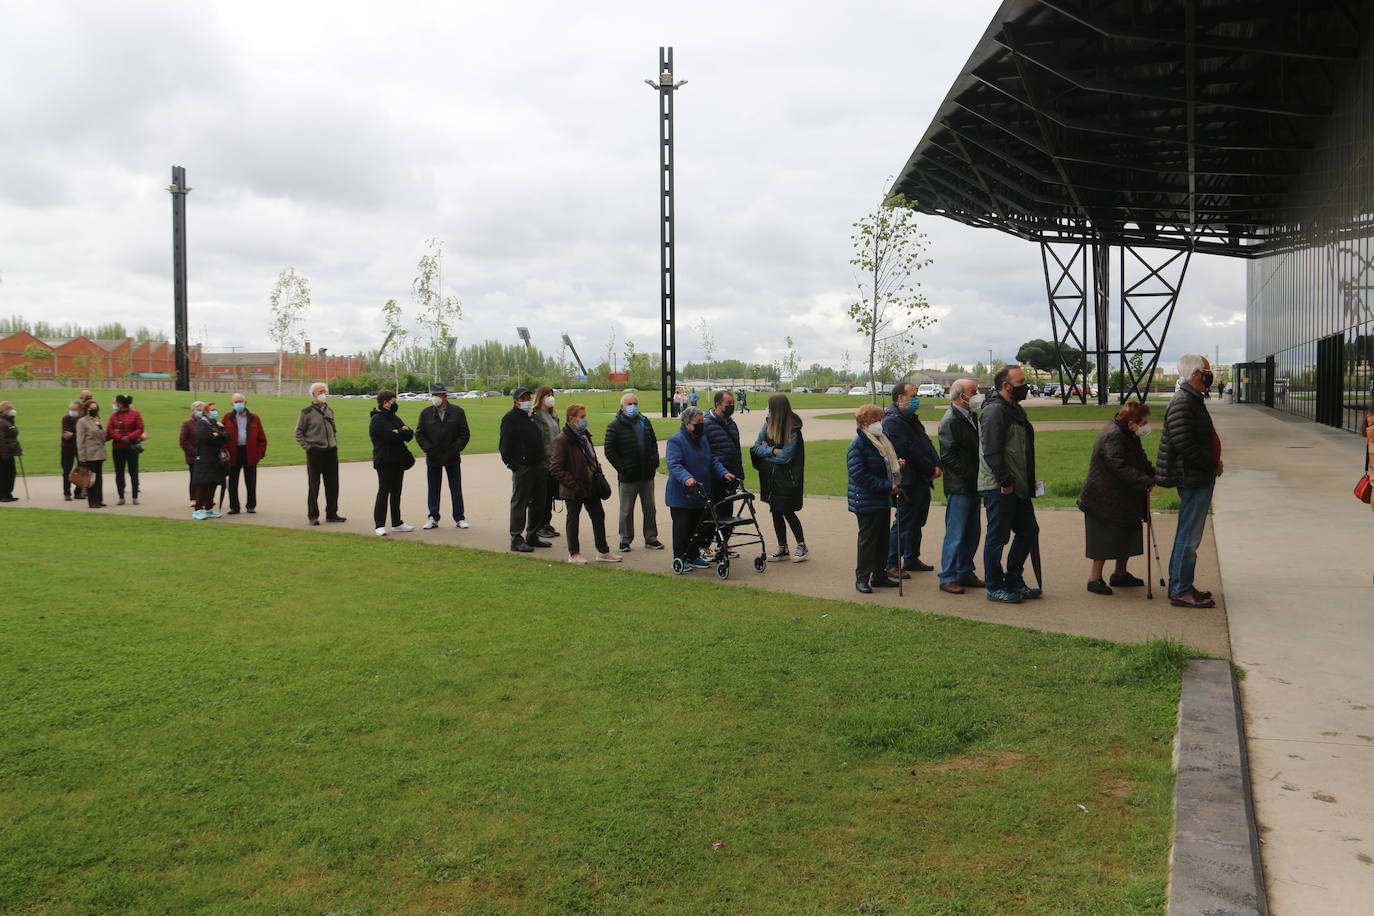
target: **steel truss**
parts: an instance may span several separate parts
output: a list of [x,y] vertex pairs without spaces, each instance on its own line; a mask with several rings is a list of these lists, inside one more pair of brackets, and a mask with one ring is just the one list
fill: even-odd
[[[1067,404],[1071,396],[1086,405],[1088,366],[1095,365],[1097,403],[1106,405],[1113,362],[1121,369],[1117,401],[1124,403],[1132,397],[1143,401],[1148,395],[1191,257],[1192,250],[1140,249],[1130,246],[1118,246],[1117,278],[1119,292],[1118,347],[1111,347],[1109,320],[1111,301],[1111,246],[1100,243],[1040,243],[1062,401]],[[1064,355],[1069,348],[1083,353],[1083,360],[1070,362]],[[1150,252],[1150,261],[1141,251]]]

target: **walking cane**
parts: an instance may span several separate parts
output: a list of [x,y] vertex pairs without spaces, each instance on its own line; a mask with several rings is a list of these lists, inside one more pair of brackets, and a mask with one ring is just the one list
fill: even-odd
[[[902,543],[902,528],[900,514],[896,517],[897,545],[897,573],[898,597],[904,597],[903,579],[904,575],[904,561]],[[898,490],[894,497],[894,503],[898,508],[902,500],[902,491]]]
[[31,501],[26,475],[21,454],[21,456],[17,456],[22,482],[23,480],[26,501],[27,500]]
[[[1152,513],[1147,511],[1147,526],[1154,553],[1155,565],[1160,569],[1160,573],[1158,581],[1161,588],[1167,588],[1164,576],[1164,568],[1160,556],[1152,519]],[[1149,495],[1147,490],[1146,498],[1148,501]]]
[[[1150,553],[1147,551],[1147,575],[1146,579],[1147,591],[1147,599],[1153,599],[1153,577]],[[1148,531],[1151,525],[1150,498],[1150,494],[1148,490],[1144,494],[1144,511],[1145,517],[1144,522]]]

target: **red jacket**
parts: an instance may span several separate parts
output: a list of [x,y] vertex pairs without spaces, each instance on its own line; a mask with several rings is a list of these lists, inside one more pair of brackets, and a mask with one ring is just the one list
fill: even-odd
[[194,465],[198,449],[195,437],[195,425],[198,418],[192,417],[184,421],[180,429],[179,444],[184,454],[187,466]]
[[114,441],[114,448],[119,449],[127,448],[131,444],[147,438],[142,418],[139,412],[132,408],[122,411],[112,411],[107,420],[107,438]]
[[265,455],[267,447],[267,441],[260,417],[250,411],[243,411],[248,418],[246,446],[241,450],[238,444],[239,436],[238,413],[233,413],[220,419],[229,437],[225,445],[233,467],[245,467],[244,457],[246,452],[246,466],[255,467]]

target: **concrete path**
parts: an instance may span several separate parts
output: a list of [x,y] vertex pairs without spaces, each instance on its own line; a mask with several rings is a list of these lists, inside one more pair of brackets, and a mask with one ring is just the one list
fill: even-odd
[[[779,593],[792,593],[896,606],[1018,626],[1120,641],[1140,641],[1159,636],[1169,636],[1221,657],[1230,656],[1225,609],[1195,611],[1172,607],[1158,585],[1154,600],[1147,600],[1143,589],[1122,589],[1110,598],[1087,593],[1088,561],[1082,558],[1083,530],[1081,513],[1075,510],[1043,510],[1040,515],[1046,599],[1008,606],[987,601],[980,589],[956,596],[938,592],[935,573],[914,573],[902,598],[889,588],[865,596],[854,591],[855,523],[843,499],[809,497],[801,514],[812,559],[804,563],[771,563],[762,575],[752,569],[753,552],[732,563],[730,582],[722,584],[714,570],[693,572],[681,582],[685,588],[706,589],[746,584]],[[373,535],[372,508],[377,479],[369,463],[349,463],[341,468],[341,509],[348,523],[305,527],[305,467],[262,468],[259,472],[259,512],[193,524],[237,525],[260,524],[303,529],[322,536],[344,532],[373,537],[381,550],[401,538],[499,551],[508,550],[509,475],[495,454],[469,456],[463,463],[468,530],[456,530],[450,517],[439,530],[418,531],[426,516],[424,478],[418,467],[408,474],[402,502],[405,520],[418,530],[381,539]],[[29,505],[58,509],[190,519],[184,471],[143,474],[143,505],[115,507],[112,475],[106,474],[107,510],[88,510],[82,502],[63,502],[57,477],[29,478],[35,500],[6,505],[1,512]],[[625,559],[625,567],[671,576],[669,551],[647,551],[639,541]],[[938,564],[944,512],[938,505],[931,510],[923,559]],[[1210,535],[1201,552],[1198,582],[1222,595]],[[1173,535],[1173,515],[1160,515],[1156,527],[1161,550],[1167,554]],[[553,548],[528,556],[531,562],[565,562],[567,554],[560,538]],[[662,504],[662,476],[659,480],[659,535],[666,544],[671,540],[669,512]],[[774,533],[764,503],[756,503],[769,547],[774,546]],[[590,528],[583,518],[583,553],[592,551]],[[1134,571],[1145,576],[1144,557],[1131,564]],[[609,522],[615,526],[615,498],[608,503]],[[618,534],[610,531],[611,549],[618,547]],[[554,526],[562,530],[564,515],[555,515]]]
[[1279,916],[1374,913],[1374,592],[1371,588],[1373,513],[1350,494],[1362,468],[1362,439],[1262,408],[1221,405],[1212,410],[1223,443],[1226,472],[1219,482],[1214,507],[1214,527],[1228,607],[1234,659],[1247,673],[1241,685],[1247,724],[1251,772],[1271,911]]

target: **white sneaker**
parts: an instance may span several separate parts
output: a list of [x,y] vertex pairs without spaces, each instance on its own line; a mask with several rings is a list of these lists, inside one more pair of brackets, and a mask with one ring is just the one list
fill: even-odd
[[392,526],[391,531],[401,533],[411,532],[416,529],[414,527],[404,523],[400,524],[401,525]]
[[466,529],[471,528],[469,524],[465,519],[461,519],[456,522],[456,527],[460,529]]
[[424,530],[430,530],[438,527],[438,522],[433,516],[429,516],[423,526],[422,526]]
[[793,557],[794,562],[805,562],[809,557],[809,551],[804,543],[797,543]]
[[377,536],[387,536],[387,529],[384,527],[375,528],[375,532]]

